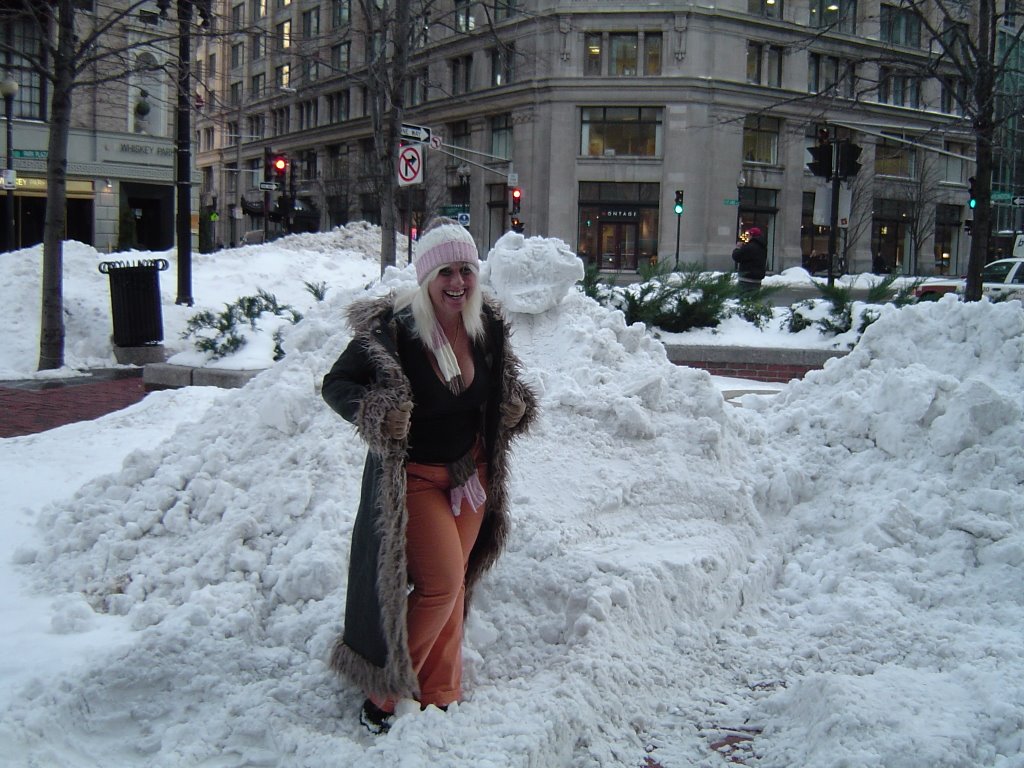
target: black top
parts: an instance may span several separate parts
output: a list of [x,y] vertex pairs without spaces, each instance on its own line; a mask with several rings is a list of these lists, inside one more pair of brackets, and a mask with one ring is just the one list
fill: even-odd
[[482,410],[486,402],[490,375],[484,355],[476,344],[471,344],[475,370],[473,381],[460,395],[454,395],[430,365],[433,355],[418,338],[400,332],[398,340],[398,349],[402,367],[412,386],[414,405],[410,423],[408,460],[419,463],[450,463],[460,458],[472,449],[478,437],[482,421]]

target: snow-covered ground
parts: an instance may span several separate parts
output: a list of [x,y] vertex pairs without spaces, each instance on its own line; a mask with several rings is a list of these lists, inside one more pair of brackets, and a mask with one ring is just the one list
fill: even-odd
[[[724,402],[712,376],[668,363],[661,341],[563,284],[574,265],[557,242],[508,240],[490,256],[483,279],[511,307],[515,347],[541,397],[542,415],[535,431],[514,448],[510,547],[480,588],[466,637],[466,700],[450,710],[403,714],[388,737],[371,739],[355,721],[361,694],[331,675],[323,662],[342,619],[348,546],[364,451],[355,433],[318,398],[319,380],[348,340],[342,315],[351,299],[410,279],[398,269],[379,282],[374,228],[354,226],[343,231],[194,257],[194,309],[174,306],[174,267],[161,275],[167,348],[194,362],[196,353],[179,335],[190,315],[264,288],[306,315],[284,334],[285,357],[239,391],[197,388],[149,394],[140,404],[100,419],[0,442],[6,492],[1,508],[0,742],[6,764],[25,766],[561,766],[827,766],[1024,766],[1024,539],[1022,535],[1024,314],[1020,302],[961,304],[952,299],[903,309],[885,308],[851,353],[770,396],[745,395],[739,408]],[[94,250],[69,243],[65,271],[69,369],[112,365],[107,285]],[[32,249],[0,258],[0,299],[12,328],[0,354],[0,378],[31,378],[37,355],[39,250]],[[256,336],[229,365],[257,368],[269,348]],[[771,347],[770,334],[742,328],[748,342]],[[326,300],[317,302],[303,283],[327,283]]]

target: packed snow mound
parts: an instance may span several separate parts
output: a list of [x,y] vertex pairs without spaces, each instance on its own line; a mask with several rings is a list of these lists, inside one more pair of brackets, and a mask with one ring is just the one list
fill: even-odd
[[[1024,394],[1019,377],[1024,361],[1024,313],[1019,302],[964,304],[949,298],[940,302],[886,311],[849,355],[789,386],[777,399],[750,401],[767,416],[767,429],[780,452],[764,460],[790,479],[802,475],[804,467],[828,468],[806,478],[803,494],[786,517],[774,521],[791,542],[778,588],[759,609],[773,621],[756,634],[737,630],[731,648],[737,655],[769,649],[768,656],[792,661],[767,670],[763,693],[734,703],[729,714],[771,732],[758,751],[768,765],[883,765],[922,766],[1002,765],[998,756],[1020,755],[1024,684],[1001,671],[1021,663],[1016,617],[1024,607],[1024,511],[1017,500],[1024,477],[1024,450],[1020,438]],[[895,644],[877,645],[872,635],[882,625]],[[957,658],[947,655],[948,637],[957,637]],[[851,723],[850,711],[864,712]]]
[[[146,758],[147,765],[180,765],[230,753],[252,762],[282,755],[307,767],[365,760],[354,717],[361,694],[331,676],[324,663],[340,626],[345,599],[346,563],[365,450],[352,429],[319,400],[318,382],[348,341],[344,312],[355,297],[380,294],[408,277],[398,269],[368,291],[337,292],[316,307],[288,334],[285,360],[211,406],[201,422],[183,426],[165,444],[129,455],[121,471],[86,484],[70,503],[49,507],[41,516],[45,545],[19,554],[42,581],[84,596],[56,608],[61,631],[85,629],[91,611],[121,614],[138,633],[137,642],[81,672],[82,686],[71,685],[44,706],[59,730],[33,717],[9,742],[48,742],[120,763]],[[575,291],[542,315],[510,312],[514,345],[541,399],[541,422],[513,451],[512,513],[517,523],[506,554],[487,578],[466,635],[467,701],[451,714],[450,765],[482,765],[480,756],[499,751],[496,765],[551,766],[551,755],[571,755],[588,721],[605,721],[640,754],[644,745],[615,700],[620,685],[642,687],[651,667],[618,668],[619,654],[651,659],[669,678],[674,664],[664,651],[683,623],[685,634],[702,640],[766,587],[777,565],[763,547],[743,436],[748,433],[704,372],[672,366],[659,341]],[[429,715],[399,725],[406,735],[373,747],[392,765],[416,743],[433,739]],[[497,736],[479,726],[487,711],[511,711],[524,732]],[[116,747],[90,739],[99,718],[126,722],[124,740]],[[619,456],[614,473],[588,473],[611,453]],[[582,669],[600,695],[588,695],[579,687]],[[606,745],[594,744],[594,764],[607,764]],[[182,711],[183,697],[201,711]],[[90,689],[88,708],[79,698]]]
[[481,271],[482,279],[494,289],[508,311],[539,314],[556,306],[576,283],[584,277],[583,262],[558,238],[525,237],[520,233],[508,232],[499,239],[489,253]]

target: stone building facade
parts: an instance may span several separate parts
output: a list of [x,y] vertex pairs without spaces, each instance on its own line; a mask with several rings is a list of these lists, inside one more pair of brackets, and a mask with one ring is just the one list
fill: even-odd
[[[950,72],[923,79],[914,74],[930,55],[927,32],[901,7],[878,0],[730,0],[711,4],[593,0],[445,0],[414,11],[416,43],[405,84],[405,123],[430,128],[434,144],[421,147],[425,178],[412,197],[429,213],[460,214],[484,250],[510,227],[510,185],[523,190],[521,217],[526,234],[558,237],[589,261],[611,271],[635,271],[654,259],[728,270],[739,230],[756,224],[768,235],[771,271],[815,263],[829,250],[829,189],[806,168],[820,133],[861,146],[861,172],[841,186],[837,256],[850,271],[896,271],[906,274],[963,273],[970,245],[964,229],[973,140],[954,97],[965,85]],[[272,209],[279,193],[261,190],[267,156],[286,153],[292,170],[285,182],[325,228],[358,219],[377,220],[377,202],[368,179],[374,161],[365,70],[369,50],[358,4],[347,0],[220,0],[215,7],[223,35],[198,42],[194,66],[199,109],[194,140],[204,222],[215,218],[213,239],[226,244],[276,228],[262,217],[264,194]],[[677,190],[684,194],[683,214],[672,211]]]

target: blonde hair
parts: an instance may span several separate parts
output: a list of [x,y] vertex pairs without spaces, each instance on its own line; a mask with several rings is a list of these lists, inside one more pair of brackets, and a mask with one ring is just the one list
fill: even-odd
[[[446,265],[441,265],[432,270],[419,286],[395,298],[395,311],[411,306],[414,322],[414,330],[417,336],[428,343],[432,336],[432,330],[438,321],[428,291],[429,285]],[[469,337],[475,341],[480,341],[484,335],[484,326],[482,316],[483,297],[478,283],[470,293],[466,303],[461,312],[464,326]],[[477,267],[470,265],[474,272],[478,274]]]

